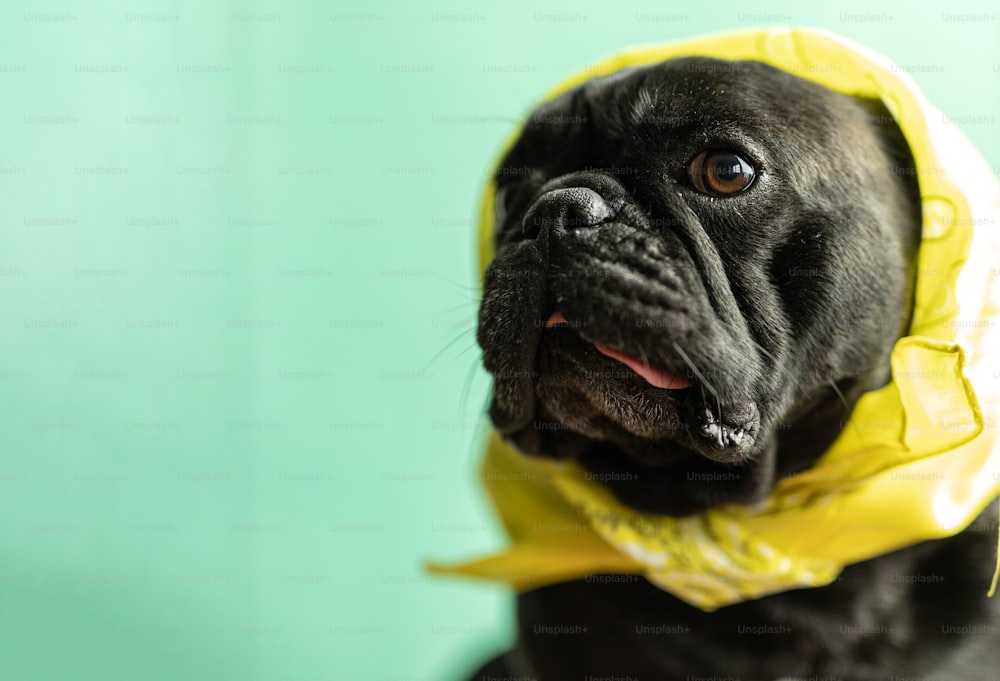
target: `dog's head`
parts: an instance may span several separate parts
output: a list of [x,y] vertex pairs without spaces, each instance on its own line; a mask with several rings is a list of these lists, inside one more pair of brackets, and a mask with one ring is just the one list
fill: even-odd
[[758,62],[732,62],[692,56],[594,78],[534,111],[495,174],[495,256],[485,274],[478,333],[484,364],[494,379],[490,416],[499,431],[526,454],[573,459],[600,476],[623,502],[644,510],[686,515],[725,502],[749,503],[764,496],[778,478],[810,465],[835,439],[859,395],[888,381],[890,349],[907,328],[920,230],[920,206],[910,153],[890,114],[877,102],[851,98]]

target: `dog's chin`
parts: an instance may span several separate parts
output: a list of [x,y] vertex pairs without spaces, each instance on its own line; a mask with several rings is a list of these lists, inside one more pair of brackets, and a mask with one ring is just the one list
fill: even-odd
[[591,479],[599,481],[624,505],[639,511],[676,516],[692,515],[728,503],[750,505],[766,497],[773,485],[776,475],[773,443],[766,443],[753,455],[731,462],[716,461],[684,445],[675,437],[649,438],[634,434],[595,407],[583,423],[577,420],[573,429],[542,407],[538,419],[528,426],[505,436],[510,443],[526,454],[546,458],[572,459],[581,465]]

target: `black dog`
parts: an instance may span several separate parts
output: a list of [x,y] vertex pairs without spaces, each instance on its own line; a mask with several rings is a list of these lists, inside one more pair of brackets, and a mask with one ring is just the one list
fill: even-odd
[[[490,416],[498,431],[526,455],[575,459],[587,470],[605,475],[609,489],[628,507],[669,515],[691,515],[724,503],[750,504],[767,496],[777,480],[811,466],[833,443],[858,397],[890,380],[889,352],[908,327],[922,223],[919,194],[908,144],[881,103],[845,96],[761,63],[686,57],[593,79],[545,104],[533,114],[496,173],[496,256],[486,272],[478,335],[485,367],[495,377]],[[575,581],[528,591],[520,596],[518,647],[480,670],[473,678],[574,679],[848,679],[933,678],[973,681],[999,678],[1000,650],[995,636],[949,636],[949,625],[1000,631],[1000,602],[985,599],[997,538],[974,527],[954,537],[925,543],[848,567],[829,587],[790,591],[704,613],[641,579]],[[638,633],[640,625],[667,624],[680,635],[656,638]],[[546,635],[552,624],[586,627],[586,637]],[[716,476],[717,484],[691,484],[691,475],[724,472],[737,466],[740,476]],[[894,574],[940,575],[934,583],[915,584],[891,579]]]

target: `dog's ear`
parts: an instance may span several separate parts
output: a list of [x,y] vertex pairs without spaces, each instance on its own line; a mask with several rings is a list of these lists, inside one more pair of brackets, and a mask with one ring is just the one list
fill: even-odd
[[[909,146],[896,120],[880,100],[868,98],[857,98],[856,100],[867,116],[867,121],[882,143],[882,150],[901,168],[914,168],[913,157]],[[903,176],[915,178],[915,173],[900,172]],[[916,186],[915,179],[913,183]]]
[[[922,205],[915,161],[910,147],[895,119],[881,101],[873,99],[858,99],[867,116],[868,124],[872,129],[889,164],[889,186],[883,195],[892,215],[896,216],[898,236],[910,267],[908,275],[912,283],[906,309],[912,309],[916,272],[916,258],[921,239]],[[905,328],[911,326],[909,317]]]

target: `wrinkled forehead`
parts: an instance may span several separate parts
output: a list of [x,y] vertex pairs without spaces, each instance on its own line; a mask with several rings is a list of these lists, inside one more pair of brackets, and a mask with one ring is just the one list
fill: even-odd
[[816,118],[828,103],[830,93],[826,89],[759,62],[747,61],[730,61],[699,57],[684,57],[642,67],[630,67],[609,75],[594,78],[584,84],[578,96],[582,100],[579,104],[591,113],[595,128],[622,131],[627,128],[652,128],[666,131],[699,128],[721,132],[734,127],[772,129],[776,126],[795,126],[805,118]]

